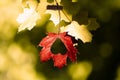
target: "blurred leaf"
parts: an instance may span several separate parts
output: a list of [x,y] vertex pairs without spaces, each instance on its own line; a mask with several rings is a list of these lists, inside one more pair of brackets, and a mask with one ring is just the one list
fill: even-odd
[[38,3],[38,1],[36,0],[22,0],[22,6],[25,8],[36,8],[36,6]]
[[58,27],[55,27],[54,23],[51,21],[50,20],[46,26],[46,31],[49,32],[57,33],[58,31]]
[[88,31],[86,26],[84,25],[79,25],[78,22],[74,21],[72,21],[71,24],[67,25],[69,26],[63,27],[62,26],[61,31],[64,32],[64,31],[68,32],[68,34],[74,37],[76,38],[74,39],[79,39],[83,41],[84,43],[87,42],[91,42],[92,38],[92,34]]
[[74,16],[73,15],[73,20],[77,21],[79,24],[86,24],[84,25],[88,24],[88,12],[86,11],[81,11],[78,13]]
[[20,28],[19,26],[18,32],[19,32],[27,28],[29,30],[31,30],[36,24],[36,22],[40,17],[36,11],[37,3],[33,1],[25,1],[28,6],[27,8],[23,8],[24,10],[24,12],[20,14],[19,15],[17,19],[18,23],[20,23]]
[[96,18],[90,18],[88,21],[88,25],[87,26],[88,30],[95,30],[99,28],[100,27],[98,23],[96,22]]
[[38,14],[35,10],[36,9],[28,8],[24,8],[24,13],[20,14],[17,19],[18,23],[20,23],[21,24],[18,30],[18,32],[19,32],[27,28],[29,30],[30,30],[36,25],[36,21],[39,19],[39,15]]
[[40,0],[40,4],[39,2],[38,7],[37,9],[40,15],[43,15],[45,13],[47,5],[50,4],[46,1],[48,0]]
[[79,11],[81,7],[81,5],[77,2],[72,2],[72,0],[62,0],[61,3],[64,7],[64,10],[68,13],[74,15],[76,15]]

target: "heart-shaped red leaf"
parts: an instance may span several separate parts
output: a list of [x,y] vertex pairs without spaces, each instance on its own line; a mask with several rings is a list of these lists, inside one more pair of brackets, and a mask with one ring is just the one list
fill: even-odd
[[[42,61],[46,61],[50,59],[51,58],[52,58],[54,62],[54,66],[59,67],[57,68],[61,68],[66,64],[66,60],[68,56],[73,62],[76,61],[76,56],[77,50],[73,45],[72,39],[71,36],[67,35],[67,33],[65,32],[57,34],[53,33],[49,33],[47,34],[49,35],[42,39],[42,40],[39,45],[40,46],[42,46],[43,47],[40,53],[41,62]],[[58,37],[64,44],[67,50],[67,51],[63,56],[61,53],[55,54],[54,55],[51,51],[51,47],[56,40]]]

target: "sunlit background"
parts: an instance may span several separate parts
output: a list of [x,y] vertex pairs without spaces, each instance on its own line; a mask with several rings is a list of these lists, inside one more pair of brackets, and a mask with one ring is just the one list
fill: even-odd
[[[1,0],[0,3],[0,80],[120,80],[120,50],[119,52],[120,46],[119,30],[120,24],[120,0],[104,0],[106,1],[96,0],[98,1],[93,0],[87,1],[89,0],[73,0],[74,4],[73,5],[74,8],[69,9],[69,7],[73,4],[68,0],[62,0],[62,4],[67,6],[65,6],[68,11],[73,14],[73,19],[78,20],[79,17],[82,19],[83,18],[78,15],[82,11],[88,11],[88,15],[91,19],[93,17],[97,19],[98,23],[100,24],[100,28],[95,31],[92,32],[93,36],[93,39],[91,43],[89,43],[83,44],[80,40],[79,42],[79,46],[77,46],[79,52],[77,56],[78,58],[76,63],[72,63],[69,59],[67,66],[63,67],[62,69],[58,69],[54,67],[53,68],[53,63],[51,60],[45,63],[42,63],[39,59],[39,52],[41,48],[38,45],[41,39],[46,35],[46,31],[50,32],[55,30],[50,27],[55,25],[50,21],[48,21],[49,17],[49,15],[44,15],[44,17],[40,20],[42,21],[38,21],[37,26],[30,31],[26,30],[23,31],[19,33],[17,32],[18,30],[19,25],[16,20],[17,16],[22,12],[21,1],[22,0]],[[78,1],[78,3],[75,2]],[[76,9],[76,11],[73,10]],[[83,19],[85,18],[84,16]]]

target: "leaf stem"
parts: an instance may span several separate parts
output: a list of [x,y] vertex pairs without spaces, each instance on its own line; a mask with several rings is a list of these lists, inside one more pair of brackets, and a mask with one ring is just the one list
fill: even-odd
[[[60,10],[58,10],[59,20],[58,31],[58,35],[60,32],[60,25],[61,17]],[[58,0],[55,0],[57,6],[59,6],[58,2],[56,1]]]
[[[60,10],[58,10],[59,20],[58,31],[58,35],[60,32],[60,25],[61,17]],[[64,11],[65,10],[61,10],[67,19],[71,22],[73,21],[68,17]],[[55,1],[57,6],[59,6],[58,2],[56,1],[58,0],[53,0]]]
[[60,10],[58,10],[59,17],[59,21],[58,30],[58,35],[60,32],[60,25],[61,17]]
[[53,0],[56,2],[56,3],[58,7],[58,3],[57,0]]

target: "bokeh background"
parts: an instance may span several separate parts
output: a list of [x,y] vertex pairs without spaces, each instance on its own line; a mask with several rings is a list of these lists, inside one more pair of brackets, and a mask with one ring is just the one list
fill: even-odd
[[[93,34],[93,38],[92,42],[84,44],[79,40],[79,44],[77,47],[79,52],[77,56],[77,63],[72,63],[69,59],[67,65],[61,69],[59,69],[53,66],[53,64],[52,60],[49,61],[45,63],[42,63],[39,59],[39,51],[42,49],[38,45],[42,38],[45,37],[47,32],[54,31],[51,27],[55,25],[49,20],[48,21],[49,17],[48,15],[44,15],[44,16],[39,22],[38,20],[37,26],[30,31],[27,30],[17,33],[19,25],[16,21],[17,16],[22,12],[21,4],[21,0],[1,0],[0,3],[0,80],[120,80],[120,40],[119,36],[120,32],[120,0],[103,0],[105,1],[99,0],[72,0],[76,2],[72,3],[71,4],[71,0],[62,0],[61,2],[64,6],[66,10],[67,11],[73,15],[73,19],[77,21],[82,24],[82,23],[86,24],[86,20],[88,20],[88,18],[96,18],[97,22],[98,22],[100,27],[96,30],[90,32]],[[53,0],[47,0],[51,2]],[[86,12],[87,10],[88,14]]]

